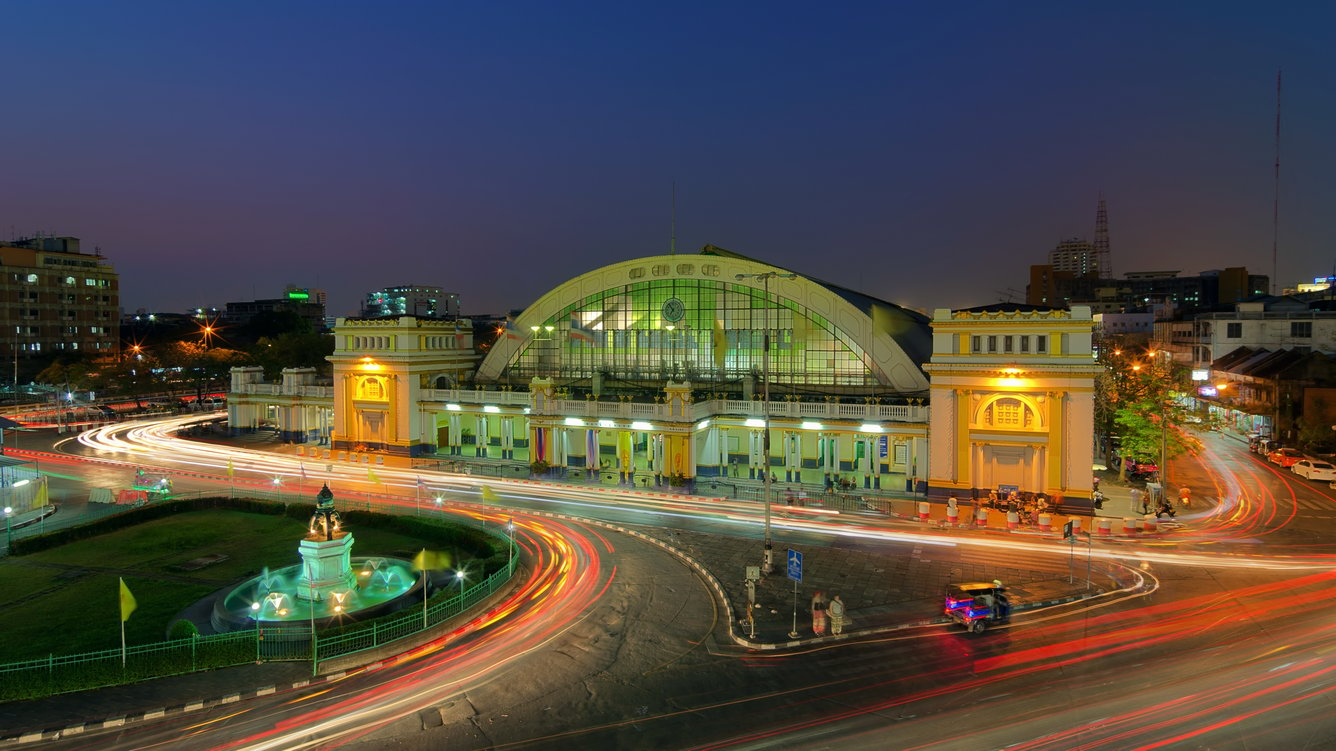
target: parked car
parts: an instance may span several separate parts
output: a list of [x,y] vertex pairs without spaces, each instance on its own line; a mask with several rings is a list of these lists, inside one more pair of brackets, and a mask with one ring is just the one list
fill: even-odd
[[1153,461],[1147,461],[1139,462],[1133,459],[1129,458],[1125,460],[1127,476],[1130,478],[1147,478],[1158,471],[1158,467]]
[[1324,461],[1313,459],[1302,459],[1294,463],[1291,468],[1293,472],[1310,480],[1326,482],[1336,481],[1336,466]]
[[1267,460],[1284,468],[1289,468],[1299,461],[1305,458],[1302,452],[1297,449],[1291,448],[1281,448],[1271,451],[1267,456]]

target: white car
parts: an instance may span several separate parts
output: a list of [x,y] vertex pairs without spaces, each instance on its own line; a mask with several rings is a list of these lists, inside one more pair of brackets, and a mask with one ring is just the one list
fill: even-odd
[[1312,459],[1303,459],[1296,462],[1291,468],[1295,473],[1312,480],[1327,482],[1336,481],[1336,466],[1324,461]]

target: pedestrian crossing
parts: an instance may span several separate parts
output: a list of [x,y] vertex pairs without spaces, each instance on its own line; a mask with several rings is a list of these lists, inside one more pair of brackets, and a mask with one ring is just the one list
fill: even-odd
[[1304,510],[1328,512],[1336,512],[1336,502],[1325,499],[1297,498],[1296,503],[1299,509]]

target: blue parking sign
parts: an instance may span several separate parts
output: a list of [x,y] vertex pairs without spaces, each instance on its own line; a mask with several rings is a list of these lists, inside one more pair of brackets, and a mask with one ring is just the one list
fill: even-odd
[[802,582],[803,554],[800,552],[789,548],[787,560],[787,573],[789,578],[797,582]]

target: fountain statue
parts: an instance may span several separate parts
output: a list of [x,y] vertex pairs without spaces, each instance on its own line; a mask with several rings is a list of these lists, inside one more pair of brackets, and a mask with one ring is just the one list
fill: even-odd
[[216,600],[211,617],[211,625],[219,632],[241,629],[255,623],[312,622],[336,621],[347,616],[391,612],[410,600],[410,592],[419,592],[425,581],[416,575],[411,562],[394,558],[376,557],[355,560],[351,556],[353,536],[343,525],[343,521],[334,504],[334,496],[326,483],[316,496],[316,507],[298,547],[301,563],[272,571],[265,565],[259,575],[243,583]]
[[334,507],[333,494],[326,483],[317,496],[316,508],[308,524],[308,535],[300,542],[299,551],[302,558],[302,567],[295,594],[298,598],[314,601],[324,600],[327,594],[336,590],[345,591],[352,588],[356,579],[351,564],[352,535],[342,528],[341,517]]

